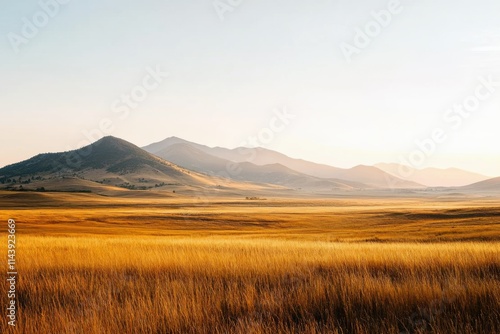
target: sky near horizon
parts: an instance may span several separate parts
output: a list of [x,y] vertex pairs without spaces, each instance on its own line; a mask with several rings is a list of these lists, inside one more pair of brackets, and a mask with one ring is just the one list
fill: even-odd
[[211,146],[235,147],[252,142],[291,156],[342,167],[383,162],[408,162],[416,167],[457,167],[493,176],[500,176],[500,2],[496,0],[389,1],[367,0],[265,1],[261,0],[125,1],[28,0],[15,2],[0,0],[0,99],[2,120],[0,166],[24,160],[39,153],[76,149],[101,135],[112,135],[142,146],[174,136]]

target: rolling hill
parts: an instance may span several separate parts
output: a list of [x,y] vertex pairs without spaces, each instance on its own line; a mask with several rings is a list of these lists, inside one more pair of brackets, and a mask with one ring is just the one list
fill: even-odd
[[460,188],[460,189],[477,192],[500,192],[500,177],[495,177],[497,178],[494,178],[479,182],[466,186]]

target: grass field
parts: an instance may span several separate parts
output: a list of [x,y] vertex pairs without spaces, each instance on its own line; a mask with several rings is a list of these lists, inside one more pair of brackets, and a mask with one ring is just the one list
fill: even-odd
[[[107,198],[85,194],[27,194],[24,201],[9,194],[2,198],[1,219],[15,218],[17,223],[18,301],[20,305],[16,330],[8,327],[6,316],[0,318],[0,332],[27,333],[390,333],[500,333],[500,206],[496,199],[390,199],[280,200],[250,201],[235,199],[217,199],[201,202],[179,198]],[[6,235],[3,231],[1,253],[6,255]],[[7,306],[7,293],[1,293],[0,303]]]

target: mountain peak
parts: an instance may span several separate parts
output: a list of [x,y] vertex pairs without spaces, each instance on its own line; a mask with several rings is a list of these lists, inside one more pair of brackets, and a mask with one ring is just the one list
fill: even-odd
[[208,147],[203,145],[197,144],[181,138],[175,136],[171,136],[161,141],[153,143],[144,147],[142,147],[142,149],[150,153],[155,154],[173,145],[180,144],[188,144],[201,150],[208,149]]
[[145,152],[135,145],[122,139],[111,136],[107,136],[87,146],[74,151],[64,153],[69,157],[76,157],[76,159],[83,159],[84,165],[95,166],[94,165],[104,166],[112,164],[118,161],[132,157],[146,159],[150,159],[149,154]]
[[135,150],[140,148],[129,142],[119,138],[112,136],[105,136],[99,140],[88,146],[101,147],[106,147],[118,149],[130,149]]
[[96,144],[103,142],[125,142],[125,140],[109,135],[110,136],[105,136],[93,143]]

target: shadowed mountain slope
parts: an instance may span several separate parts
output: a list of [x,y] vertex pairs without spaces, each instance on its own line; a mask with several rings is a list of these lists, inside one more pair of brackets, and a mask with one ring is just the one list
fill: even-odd
[[104,184],[129,188],[147,188],[164,184],[179,184],[200,185],[212,183],[212,181],[201,175],[197,175],[147,152],[126,141],[110,136],[102,139],[92,144],[77,150],[67,152],[40,154],[30,159],[0,169],[0,179],[4,184],[23,183],[66,177],[75,177]]
[[[241,147],[232,149],[217,147],[212,148],[175,137],[171,137],[161,141],[144,147],[145,150],[164,158],[171,160],[172,156],[167,154],[169,147],[175,146],[181,144],[184,149],[189,150],[188,145],[206,154],[205,158],[209,161],[221,163],[217,158],[232,162],[239,163],[245,162],[260,166],[279,164],[291,170],[317,178],[341,180],[346,183],[355,182],[359,187],[380,188],[422,188],[426,186],[413,182],[401,179],[372,166],[359,166],[349,169],[344,169],[299,159],[291,158],[281,153],[263,148],[245,148]],[[207,166],[201,165],[195,170],[202,171],[203,167],[212,168],[209,163]],[[183,154],[177,146],[176,149],[178,158]],[[176,159],[175,163],[190,168],[182,162]]]
[[157,156],[189,169],[202,173],[230,178],[235,180],[260,183],[268,183],[292,188],[313,189],[321,189],[325,190],[334,189],[342,189],[367,188],[368,186],[358,182],[351,182],[343,180],[329,179],[324,179],[315,177],[298,172],[278,163],[260,166],[249,162],[234,162],[211,155],[199,149],[201,145],[194,145],[184,142],[178,142],[155,152]]

